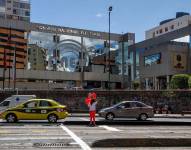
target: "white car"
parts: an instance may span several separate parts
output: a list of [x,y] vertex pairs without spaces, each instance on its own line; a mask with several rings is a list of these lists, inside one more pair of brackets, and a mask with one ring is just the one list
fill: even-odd
[[32,99],[36,98],[36,95],[12,95],[12,96],[7,98],[0,103],[0,112],[2,112],[7,109],[13,107],[14,107],[30,99]]

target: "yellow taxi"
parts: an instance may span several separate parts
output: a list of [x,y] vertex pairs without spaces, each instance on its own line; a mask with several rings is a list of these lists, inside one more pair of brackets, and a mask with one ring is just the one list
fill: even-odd
[[47,99],[33,99],[26,101],[26,102],[16,106],[17,107],[10,108],[6,110],[1,114],[1,118],[5,120],[7,120],[7,122],[16,122],[19,120],[47,120],[52,123],[57,122],[57,120],[61,119],[65,119],[68,115],[68,113],[66,109],[66,106],[62,105],[57,102],[53,100]]

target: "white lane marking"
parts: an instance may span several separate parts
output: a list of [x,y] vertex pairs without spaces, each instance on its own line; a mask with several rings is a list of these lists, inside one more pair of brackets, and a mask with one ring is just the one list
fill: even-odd
[[75,142],[79,144],[83,150],[91,150],[91,148],[82,140],[74,133],[65,126],[63,125],[59,126],[66,132],[69,134],[67,135],[70,135],[75,141]]
[[116,128],[111,127],[104,125],[103,126],[99,126],[99,127],[107,129],[106,130],[118,132],[123,130],[120,130]]
[[89,119],[85,118],[79,118],[84,121],[89,121]]
[[40,136],[36,137],[10,137],[0,138],[0,141],[11,141],[26,140],[58,140],[71,139],[71,137],[45,137]]

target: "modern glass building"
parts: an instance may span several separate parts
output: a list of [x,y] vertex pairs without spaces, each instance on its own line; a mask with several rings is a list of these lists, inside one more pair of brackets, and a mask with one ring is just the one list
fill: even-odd
[[[4,44],[8,47],[10,43],[13,43],[12,54],[2,51],[1,56],[2,65],[1,66],[2,69],[6,68],[3,62],[9,61],[11,70],[16,70],[17,87],[24,88],[37,88],[36,85],[39,84],[38,88],[70,88],[74,87],[95,88],[107,88],[109,83],[113,89],[118,88],[127,87],[128,80],[128,54],[128,44],[135,41],[135,35],[132,33],[128,33],[123,35],[111,33],[110,36],[111,41],[110,50],[108,44],[109,34],[105,32],[94,31],[88,30],[64,27],[30,22],[10,19],[0,19],[0,27],[7,30],[7,39]],[[20,40],[13,41],[15,35],[12,30],[16,30],[22,32],[23,44]],[[23,68],[15,67],[15,61],[17,65],[22,61]],[[10,78],[6,69],[5,74],[5,81]],[[5,59],[8,55],[17,56],[9,60]],[[21,56],[21,46],[23,46],[23,53]],[[2,49],[6,49],[4,45],[1,45]],[[4,75],[1,75],[3,81]],[[109,50],[110,52],[110,61],[109,58]],[[27,84],[23,84],[27,82]]]
[[150,30],[146,31],[146,40],[135,44],[129,47],[129,51],[133,53],[137,57],[133,56],[134,60],[133,67],[133,77],[131,81],[136,80],[137,76],[141,84],[141,89],[156,89],[154,90],[169,89],[170,87],[170,81],[172,76],[176,74],[185,74],[183,73],[189,74],[191,73],[190,50],[190,36],[191,32],[190,25],[191,16],[187,13],[181,13],[177,13],[176,18],[163,21],[160,25]]
[[30,0],[0,0],[0,18],[9,19],[25,21],[30,21]]

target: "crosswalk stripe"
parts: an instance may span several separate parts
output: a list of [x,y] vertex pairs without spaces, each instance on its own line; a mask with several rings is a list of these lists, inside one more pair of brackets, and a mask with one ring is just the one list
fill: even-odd
[[111,127],[104,125],[103,126],[99,126],[99,127],[107,129],[106,130],[118,132],[120,131],[122,131],[116,128]]
[[69,135],[74,139],[76,143],[78,143],[83,150],[91,150],[91,148],[81,139],[74,133],[65,126],[63,125],[59,126],[66,132],[69,134],[67,135]]
[[0,138],[0,141],[12,141],[27,140],[39,140],[37,139],[42,140],[58,140],[71,139],[71,137],[44,137],[40,136],[36,137],[30,137],[26,136],[28,137],[8,137]]

